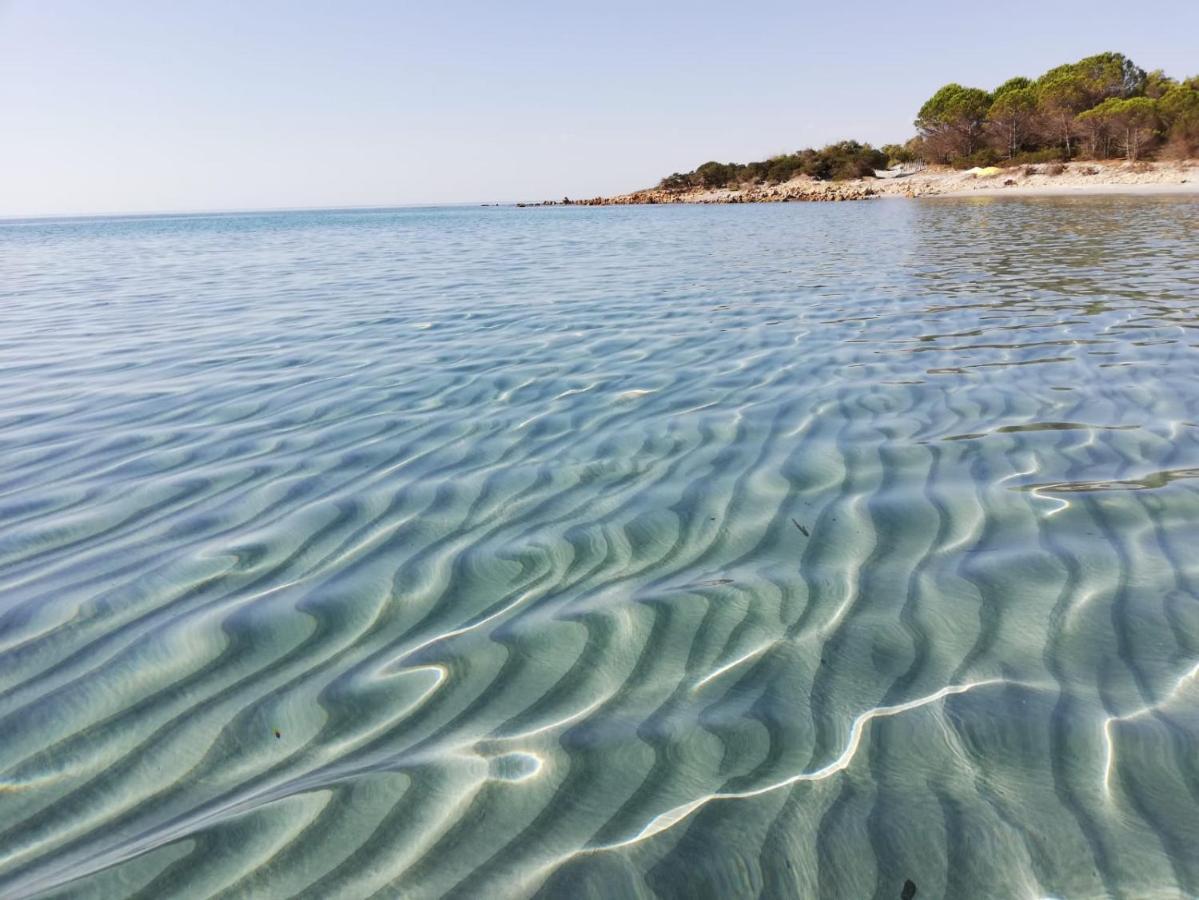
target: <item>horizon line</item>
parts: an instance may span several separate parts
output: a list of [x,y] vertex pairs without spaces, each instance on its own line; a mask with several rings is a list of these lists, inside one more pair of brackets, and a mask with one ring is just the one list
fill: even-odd
[[509,206],[521,203],[530,204],[544,203],[544,200],[513,200],[484,201],[425,202],[401,204],[259,207],[165,210],[146,210],[132,211],[13,214],[0,214],[0,225],[64,220],[191,217],[316,212],[379,212],[395,210],[427,209],[457,207]]

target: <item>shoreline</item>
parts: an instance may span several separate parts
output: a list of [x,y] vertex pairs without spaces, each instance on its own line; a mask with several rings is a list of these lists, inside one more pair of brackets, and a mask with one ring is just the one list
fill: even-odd
[[1031,197],[1161,195],[1178,195],[1199,194],[1199,176],[1194,181],[1149,183],[1124,183],[1116,182],[1081,185],[1062,184],[1058,185],[1030,185],[1005,187],[985,187],[928,195],[945,198],[1014,196]]
[[750,184],[735,188],[694,188],[682,191],[651,188],[612,197],[516,204],[520,206],[582,205],[586,206],[684,204],[723,204],[788,202],[841,202],[881,198],[1043,196],[1081,196],[1131,194],[1199,194],[1199,159],[1170,162],[1078,161],[1069,163],[1029,165],[965,171],[939,166],[930,166],[893,176],[842,181],[819,181],[803,176],[778,184]]

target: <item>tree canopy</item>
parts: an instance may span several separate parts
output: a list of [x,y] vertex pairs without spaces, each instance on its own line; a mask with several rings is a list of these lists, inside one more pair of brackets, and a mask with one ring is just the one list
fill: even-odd
[[687,173],[676,173],[661,180],[660,186],[668,190],[727,187],[748,183],[780,183],[800,175],[823,180],[867,177],[887,165],[919,160],[960,166],[990,165],[1005,159],[1011,162],[1063,160],[1080,157],[1099,158],[1121,155],[1132,162],[1154,152],[1180,157],[1199,154],[1199,75],[1178,81],[1159,69],[1147,72],[1122,53],[1104,52],[1051,68],[1037,78],[1012,77],[990,91],[953,82],[940,87],[920,108],[914,121],[918,136],[903,144],[885,144],[881,149],[855,141],[843,141],[818,149],[810,148],[744,164],[710,161]]
[[987,114],[991,104],[991,95],[980,89],[950,83],[939,89],[921,108],[914,123],[931,153],[947,161],[955,156],[970,156],[981,143]]
[[994,99],[987,113],[987,120],[995,144],[1003,147],[1010,159],[1027,143],[1036,119],[1038,97],[1036,89],[1028,78],[1013,78],[994,91]]
[[1009,79],[990,92],[950,83],[937,90],[921,108],[915,120],[925,160],[955,164],[988,164],[1003,159],[1089,156],[1102,159],[1118,151],[1131,160],[1162,144],[1177,156],[1199,152],[1199,119],[1196,77],[1179,83],[1161,70],[1147,72],[1122,53],[1105,52],[1051,68],[1035,80],[1020,76]]
[[1151,136],[1158,123],[1158,102],[1145,96],[1123,98],[1113,96],[1079,115],[1079,120],[1085,123],[1095,122],[1111,128],[1121,137],[1126,156],[1131,162],[1138,159],[1142,145]]

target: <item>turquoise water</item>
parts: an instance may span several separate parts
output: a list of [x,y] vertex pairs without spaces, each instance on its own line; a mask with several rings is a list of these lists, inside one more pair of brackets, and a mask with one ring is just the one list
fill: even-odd
[[1199,894],[1199,317],[1199,201],[1102,197],[687,208],[452,209],[7,222],[0,234],[0,897],[901,897],[908,881],[921,897],[1175,897]]

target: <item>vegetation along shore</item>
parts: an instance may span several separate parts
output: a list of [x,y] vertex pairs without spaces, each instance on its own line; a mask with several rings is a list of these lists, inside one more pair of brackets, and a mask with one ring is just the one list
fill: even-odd
[[904,143],[877,147],[851,140],[747,163],[708,161],[690,172],[669,174],[653,187],[614,197],[557,201],[553,204],[612,205],[647,203],[721,203],[854,200],[890,196],[924,196],[981,192],[993,193],[1078,192],[1111,189],[1197,191],[1199,182],[1199,75],[1178,81],[1159,70],[1145,71],[1121,53],[1106,52],[1052,68],[1036,79],[1013,77],[991,91],[952,83],[942,87],[920,107],[915,119],[916,135]]

